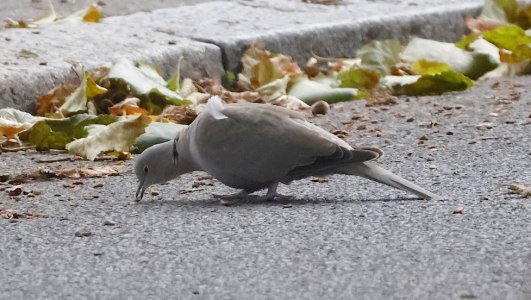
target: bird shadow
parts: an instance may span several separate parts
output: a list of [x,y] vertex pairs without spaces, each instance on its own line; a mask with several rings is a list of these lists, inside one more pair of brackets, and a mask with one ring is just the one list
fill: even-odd
[[195,199],[160,199],[144,200],[134,203],[138,205],[149,206],[171,205],[180,206],[206,207],[207,208],[225,206],[235,207],[256,206],[275,206],[298,205],[327,204],[348,203],[389,203],[412,202],[424,202],[429,200],[412,197],[382,198],[373,198],[365,199],[361,198],[355,199],[336,199],[313,197],[304,197],[300,198],[294,197],[283,197],[279,199],[269,200],[257,195],[250,195],[245,198],[233,201],[229,203],[222,203],[214,197],[199,197]]

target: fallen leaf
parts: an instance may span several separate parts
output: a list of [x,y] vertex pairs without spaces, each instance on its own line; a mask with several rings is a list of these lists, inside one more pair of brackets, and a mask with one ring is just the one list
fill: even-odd
[[476,79],[487,72],[494,69],[499,65],[493,60],[490,55],[483,53],[479,53],[469,52],[459,48],[453,44],[431,40],[418,38],[413,38],[401,54],[402,59],[408,63],[413,63],[417,61],[424,60],[443,63],[447,64],[450,68],[471,78]]
[[311,104],[321,100],[331,103],[354,100],[358,94],[358,90],[354,88],[343,88],[335,87],[335,88],[317,81],[306,78],[302,78],[291,86],[287,94],[293,96],[311,105]]
[[116,116],[130,115],[137,114],[148,114],[148,112],[144,109],[139,107],[140,101],[141,100],[135,97],[130,97],[132,98],[127,98],[120,102],[107,109],[109,109],[109,113]]
[[130,150],[130,148],[134,143],[137,137],[144,133],[147,126],[150,122],[149,116],[141,115],[135,118],[129,118],[115,122],[105,127],[105,129],[98,132],[85,138],[79,139],[67,144],[65,148],[71,153],[81,156],[90,160],[94,160],[98,154],[104,151],[121,151],[125,152]]
[[55,178],[62,178],[60,179],[66,178],[70,179],[87,178],[114,176],[118,175],[123,171],[123,166],[103,166],[99,167],[77,168],[58,169],[53,171],[52,172]]
[[28,130],[21,134],[21,139],[28,142],[33,145],[35,145],[37,150],[42,151],[52,149],[65,149],[65,145],[77,139],[86,137],[88,134],[87,126],[95,124],[108,125],[116,121],[116,117],[108,115],[102,115],[96,116],[85,114],[78,114],[71,117],[63,119],[45,119],[37,122]]
[[[305,112],[303,111],[307,111],[312,107],[296,97],[289,95],[284,95],[280,97],[270,101],[268,103],[273,105],[280,106],[284,107],[291,110]],[[319,101],[322,102],[324,101]]]
[[39,97],[37,101],[39,107],[36,115],[45,116],[46,114],[56,112],[58,108],[65,102],[66,98],[72,94],[77,88],[77,86],[70,82],[66,82],[51,90],[47,93]]
[[13,186],[6,189],[6,193],[7,192],[9,196],[17,196],[21,194],[22,194],[22,186],[20,185],[15,185],[17,186]]
[[281,54],[274,54],[265,49],[265,43],[255,43],[244,53],[241,60],[244,67],[238,77],[238,81],[245,81],[249,87],[249,91],[263,86],[276,80],[288,76],[288,81],[296,81],[303,73],[299,66],[295,63],[291,57]]
[[[459,43],[462,46],[467,43],[465,40],[473,40],[480,33],[486,32],[494,29],[498,27],[506,24],[506,22],[491,19],[483,17],[476,18],[470,17],[465,18],[465,23],[472,33],[473,34],[469,35]],[[459,47],[463,49],[466,49],[466,47]]]
[[214,186],[214,180],[210,178],[208,179],[203,179],[194,181],[192,185],[192,188],[195,189],[201,186]]
[[501,22],[506,23],[510,23],[516,21],[517,14],[520,7],[516,0],[486,0],[481,12],[480,18],[492,20]]
[[131,149],[132,152],[137,153],[141,153],[146,149],[156,144],[162,143],[170,140],[176,138],[179,133],[187,127],[186,125],[171,123],[151,122],[146,128],[144,133],[137,137]]
[[34,218],[39,216],[40,215],[34,213],[28,212],[23,212],[15,211],[11,209],[4,208],[0,208],[0,218],[12,220],[13,219],[34,219]]
[[198,114],[196,110],[192,106],[186,105],[181,106],[167,105],[161,113],[157,118],[157,121],[161,122],[170,121],[178,124],[189,125],[194,121]]
[[529,187],[522,185],[508,185],[509,193],[513,194],[517,194],[522,196],[523,198],[527,198],[531,197],[531,187]]
[[38,58],[39,56],[38,54],[29,50],[23,49],[17,53],[17,57],[20,58]]
[[98,95],[105,94],[108,90],[96,84],[90,72],[84,72],[84,76],[81,82],[81,84],[71,95],[66,98],[65,102],[61,105],[59,109],[64,116],[67,116],[74,113],[85,111],[87,111],[87,104],[88,100]]
[[453,91],[462,91],[472,87],[473,83],[469,78],[462,74],[453,70],[446,64],[422,60],[413,65],[419,65],[418,69],[426,68],[422,64],[431,64],[445,67],[439,69],[440,73],[435,73],[433,68],[426,71],[425,75],[395,76],[387,76],[383,78],[382,83],[392,89],[394,94],[399,95],[439,95],[446,92]]
[[44,119],[41,117],[35,117],[28,113],[20,111],[16,109],[10,108],[4,108],[0,110],[0,137],[4,136],[9,139],[15,138],[20,132],[27,130],[33,126],[37,121]]
[[160,113],[165,106],[170,104],[175,105],[187,105],[192,104],[191,101],[185,100],[176,92],[171,90],[166,87],[166,82],[152,65],[145,63],[135,63],[128,59],[122,58],[113,64],[109,71],[107,78],[112,79],[119,79],[124,80],[128,84],[133,95],[141,100],[141,107],[147,108],[150,113],[155,114]]
[[361,91],[356,95],[356,99],[364,98],[368,97],[372,92],[379,84],[380,80],[380,75],[375,71],[368,69],[358,69],[354,68],[347,71],[338,74],[337,77],[341,82],[340,87],[345,88],[355,88]]
[[[365,45],[356,52],[356,56],[361,59],[361,69],[371,70],[382,75],[390,75],[393,66],[400,62],[400,54],[402,47],[398,40],[384,40],[382,41],[373,41]],[[351,87],[358,87],[356,86],[348,86]]]

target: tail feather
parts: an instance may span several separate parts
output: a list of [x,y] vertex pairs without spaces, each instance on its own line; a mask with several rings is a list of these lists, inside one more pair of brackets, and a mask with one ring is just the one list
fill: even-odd
[[413,183],[379,166],[375,162],[369,161],[367,162],[351,164],[342,168],[341,167],[341,172],[347,174],[360,176],[405,191],[416,195],[424,199],[440,199],[441,197],[424,189]]

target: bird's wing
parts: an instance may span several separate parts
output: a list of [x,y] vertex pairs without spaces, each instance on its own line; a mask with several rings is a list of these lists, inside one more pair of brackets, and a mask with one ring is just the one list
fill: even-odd
[[304,120],[303,116],[296,112],[272,105],[243,103],[225,105],[222,111],[224,117],[218,118],[208,113],[201,114],[191,128],[194,132],[192,136],[197,160],[204,170],[212,173],[222,181],[224,176],[263,183],[279,180],[298,167],[308,166],[323,158],[327,158],[331,160],[341,160],[346,158],[362,161],[373,159],[379,155],[372,152],[354,150],[349,144],[334,135]]

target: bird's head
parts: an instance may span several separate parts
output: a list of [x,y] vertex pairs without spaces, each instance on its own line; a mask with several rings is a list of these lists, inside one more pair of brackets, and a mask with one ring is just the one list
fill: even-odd
[[178,137],[176,139],[152,146],[136,157],[134,165],[134,171],[139,181],[139,186],[136,193],[136,200],[138,201],[142,199],[146,189],[153,184],[158,184],[166,182],[182,174],[178,167],[178,153],[177,149]]

